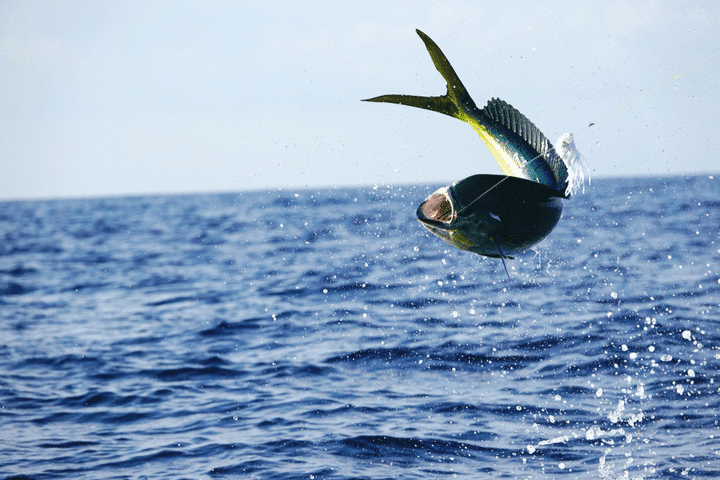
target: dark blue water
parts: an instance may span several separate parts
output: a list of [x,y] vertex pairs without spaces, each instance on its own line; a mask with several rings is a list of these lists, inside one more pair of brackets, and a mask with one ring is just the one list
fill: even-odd
[[66,479],[202,479],[225,478],[281,479],[578,478],[717,478],[720,474],[720,177],[690,177],[596,180],[585,194],[568,201],[560,225],[537,249],[509,262],[511,281],[506,278],[501,262],[454,249],[429,234],[413,219],[416,206],[436,187],[400,187],[1,203],[0,212],[0,478]]

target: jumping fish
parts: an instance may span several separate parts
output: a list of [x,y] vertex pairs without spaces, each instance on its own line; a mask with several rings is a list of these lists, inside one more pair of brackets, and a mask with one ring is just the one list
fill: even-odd
[[556,149],[537,127],[515,108],[500,99],[492,98],[483,109],[478,108],[445,56],[436,43],[420,30],[416,30],[426,47],[436,67],[447,83],[447,93],[441,96],[385,95],[365,100],[371,102],[395,103],[434,111],[468,122],[480,136],[506,175],[474,175],[438,190],[429,196],[417,209],[417,219],[433,233],[458,248],[489,257],[501,258],[507,272],[504,259],[533,246],[547,236],[559,221],[562,211],[561,199],[568,199],[584,181],[583,172],[588,170],[583,158],[576,150],[572,134],[562,135]]

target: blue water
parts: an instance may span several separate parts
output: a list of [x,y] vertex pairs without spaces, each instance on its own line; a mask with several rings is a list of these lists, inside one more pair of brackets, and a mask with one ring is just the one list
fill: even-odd
[[193,479],[238,478],[260,479],[601,478],[607,479],[712,478],[720,477],[720,176],[600,179],[566,204],[558,228],[536,249],[508,262],[510,281],[499,262],[454,249],[426,232],[414,218],[415,207],[438,186],[282,191],[205,195],[0,203],[0,478],[65,479]]

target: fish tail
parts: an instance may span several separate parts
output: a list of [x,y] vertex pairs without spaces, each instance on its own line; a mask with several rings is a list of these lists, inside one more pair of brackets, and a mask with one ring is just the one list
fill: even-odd
[[467,122],[467,112],[477,111],[477,107],[446,57],[434,41],[421,31],[416,30],[419,36],[423,40],[437,70],[441,73],[447,84],[447,91],[445,95],[429,97],[393,94],[371,98],[363,101],[401,104],[429,110],[444,114]]

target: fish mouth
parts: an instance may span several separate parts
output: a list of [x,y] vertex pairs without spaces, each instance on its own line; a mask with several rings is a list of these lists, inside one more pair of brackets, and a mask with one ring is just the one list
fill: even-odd
[[442,228],[449,228],[457,218],[457,213],[455,209],[454,203],[446,186],[431,194],[418,208],[416,213],[418,219],[425,224],[435,226]]

